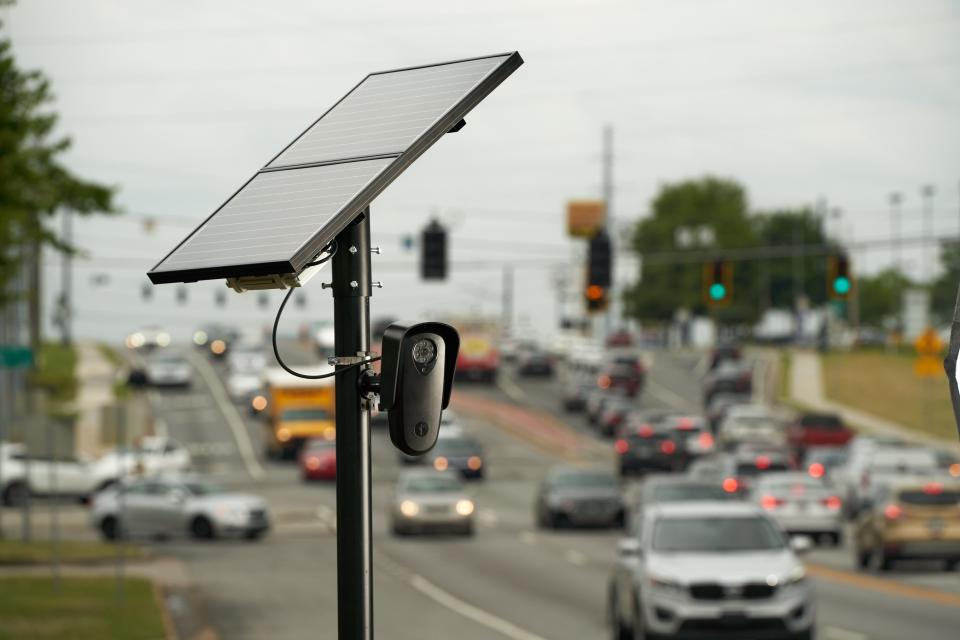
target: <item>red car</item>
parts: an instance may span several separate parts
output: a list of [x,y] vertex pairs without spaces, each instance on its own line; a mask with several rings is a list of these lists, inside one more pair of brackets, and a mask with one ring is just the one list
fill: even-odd
[[843,423],[842,418],[836,414],[822,413],[806,413],[799,416],[795,422],[788,427],[787,434],[788,444],[798,458],[802,458],[806,450],[811,447],[843,447],[854,437],[855,433]]
[[310,439],[305,443],[300,452],[299,463],[303,481],[322,480],[336,480],[336,444],[334,440]]

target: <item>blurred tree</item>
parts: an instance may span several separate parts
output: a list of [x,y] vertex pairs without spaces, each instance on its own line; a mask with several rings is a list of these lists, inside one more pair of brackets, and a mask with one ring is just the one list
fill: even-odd
[[956,241],[946,241],[941,243],[940,252],[940,259],[943,272],[931,285],[931,311],[935,320],[941,323],[946,323],[952,321],[955,306],[957,299],[957,287],[960,282],[960,244]]
[[[714,252],[721,257],[723,248],[741,248],[756,245],[755,229],[747,215],[748,207],[746,192],[741,185],[732,180],[709,176],[698,179],[663,185],[652,203],[652,214],[636,224],[633,235],[633,248],[640,254],[676,252],[678,260],[658,263],[653,257],[643,265],[642,282],[624,294],[626,314],[644,320],[669,320],[680,306],[702,313],[706,312],[702,294],[702,274],[703,262],[695,258],[683,259],[682,253],[701,254]],[[755,276],[751,267],[743,268],[744,263],[735,263],[733,303],[718,310],[717,315],[726,320],[749,320],[756,315],[756,300],[752,283]]]
[[888,268],[873,276],[857,278],[857,282],[860,310],[860,320],[862,324],[883,327],[895,320],[901,309],[903,292],[912,285],[911,280],[896,268]]
[[[789,248],[799,243],[805,245],[821,245],[829,243],[823,231],[821,218],[808,208],[793,210],[783,209],[757,213],[753,219],[759,244],[763,246]],[[767,290],[760,292],[760,298],[769,302],[769,306],[779,308],[794,308],[797,293],[795,279],[796,260],[792,256],[766,260],[762,267],[765,277],[757,278],[757,286]],[[827,300],[826,281],[827,256],[822,255],[801,256],[802,291],[814,306],[820,305]]]
[[[49,246],[59,251],[75,252],[77,248],[66,245],[42,222],[64,207],[79,214],[114,213],[113,188],[76,178],[58,159],[71,145],[70,138],[53,133],[59,117],[49,107],[53,99],[48,80],[38,71],[23,71],[17,68],[9,39],[3,32],[4,24],[0,19],[0,306],[5,305],[9,280],[22,267],[25,256],[38,256],[40,247]],[[10,6],[12,2],[0,0],[0,6]]]

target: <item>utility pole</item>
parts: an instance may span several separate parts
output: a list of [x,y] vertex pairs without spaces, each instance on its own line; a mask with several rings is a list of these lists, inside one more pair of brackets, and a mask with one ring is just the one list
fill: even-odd
[[929,246],[933,239],[933,198],[935,194],[935,187],[929,184],[921,187],[921,194],[923,201],[923,222],[924,226],[923,233],[924,244],[923,259],[923,278],[925,283],[929,283],[932,277],[932,265],[931,254],[933,253],[934,247]]
[[[58,312],[61,324],[62,342],[65,347],[69,347],[72,343],[72,256],[69,251],[65,251],[62,256],[61,293],[60,308]],[[72,212],[68,209],[64,209],[62,213],[62,240],[68,247],[72,247],[73,242],[72,225]]]
[[902,202],[902,194],[899,192],[892,192],[889,196],[889,201],[891,209],[891,242],[893,262],[893,266],[897,272],[901,272],[902,268],[901,261],[900,240],[901,236],[900,231],[900,221],[901,213],[900,209]]
[[[613,127],[609,124],[604,127],[603,134],[603,159],[602,163],[603,197],[605,209],[605,226],[611,241],[611,276],[614,276],[619,238],[613,213],[613,198],[614,194],[613,175]],[[616,278],[612,277],[610,292],[611,300],[609,308],[605,314],[604,342],[612,331],[614,321],[619,321],[621,313],[621,297]]]
[[502,330],[508,334],[512,329],[514,290],[514,273],[512,265],[508,264],[503,264],[502,287]]

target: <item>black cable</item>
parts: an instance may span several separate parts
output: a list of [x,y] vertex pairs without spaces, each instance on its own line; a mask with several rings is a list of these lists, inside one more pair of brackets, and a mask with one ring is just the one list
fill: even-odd
[[[363,362],[352,364],[328,373],[315,375],[305,374],[295,371],[285,364],[280,355],[277,340],[278,327],[284,308],[295,290],[292,286],[283,299],[278,310],[273,326],[272,335],[272,344],[274,355],[280,367],[293,376],[305,379],[323,379],[337,375],[355,367],[379,360],[379,355]],[[325,247],[323,251],[329,251],[329,254],[323,258],[307,264],[306,267],[317,266],[328,261],[336,254],[337,248],[336,240],[332,245]]]

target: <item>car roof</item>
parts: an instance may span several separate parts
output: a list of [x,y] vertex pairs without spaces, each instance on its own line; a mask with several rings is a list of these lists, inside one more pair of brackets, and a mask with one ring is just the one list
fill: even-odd
[[430,468],[419,468],[417,469],[409,469],[403,470],[399,473],[398,480],[403,481],[416,478],[425,477],[437,477],[437,476],[453,478],[459,480],[460,476],[458,472],[448,470],[440,471]]
[[874,450],[871,463],[873,464],[882,463],[891,463],[895,464],[903,462],[909,463],[911,462],[936,460],[935,454],[931,449],[916,447],[892,447],[884,446]]
[[649,476],[644,480],[643,487],[644,490],[654,486],[685,485],[703,485],[716,486],[715,482],[692,476],[686,476],[670,474],[658,474]]
[[733,501],[692,501],[688,502],[671,502],[652,505],[644,511],[655,517],[687,517],[710,516],[749,516],[764,515],[757,506],[749,502]]
[[613,475],[612,470],[608,467],[596,464],[558,464],[550,467],[547,473],[548,477],[554,477],[560,475],[594,473],[600,473]]
[[792,481],[808,481],[812,480],[820,483],[822,482],[814,478],[805,472],[801,471],[772,471],[759,476],[755,482],[757,484],[773,482]]

